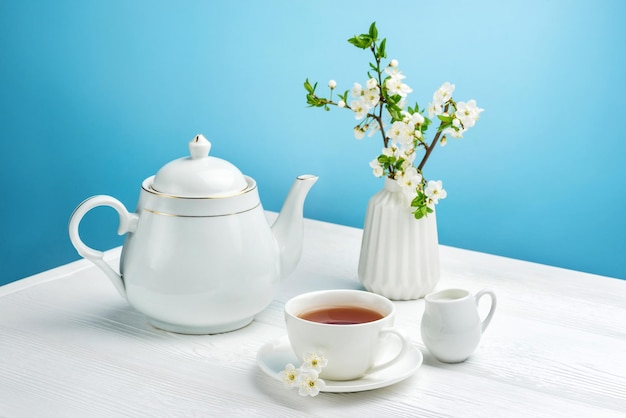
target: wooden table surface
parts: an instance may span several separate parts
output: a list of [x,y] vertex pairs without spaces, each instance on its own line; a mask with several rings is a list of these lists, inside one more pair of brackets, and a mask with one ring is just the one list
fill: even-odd
[[[626,416],[626,281],[441,246],[442,278],[437,288],[462,287],[474,292],[489,287],[497,293],[499,307],[474,356],[460,364],[442,364],[429,354],[421,339],[419,326],[424,307],[424,300],[397,302],[397,327],[404,329],[424,356],[423,365],[408,379],[381,389],[352,393],[323,393],[316,397],[301,397],[261,371],[256,360],[257,351],[267,342],[286,335],[282,309],[287,298],[306,291],[335,288],[361,288],[356,276],[361,230],[307,219],[303,257],[295,273],[279,287],[274,301],[247,327],[230,333],[201,336],[180,335],[155,329],[122,299],[102,272],[85,259],[0,287],[0,417],[72,417],[301,416],[360,417],[370,416],[463,417],[503,416],[588,417]],[[107,251],[107,259],[115,266],[120,254],[119,248]]]

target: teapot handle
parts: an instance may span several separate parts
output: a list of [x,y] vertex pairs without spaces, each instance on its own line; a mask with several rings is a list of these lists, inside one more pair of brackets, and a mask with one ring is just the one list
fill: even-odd
[[116,210],[119,216],[119,220],[118,235],[122,235],[128,232],[133,232],[137,229],[138,216],[128,212],[123,204],[118,200],[110,196],[103,195],[99,195],[88,198],[84,201],[75,209],[70,218],[69,225],[69,231],[70,239],[78,254],[94,263],[98,267],[107,275],[121,295],[126,299],[125,288],[122,277],[109,266],[103,259],[103,252],[93,249],[85,244],[81,239],[79,233],[79,226],[82,219],[88,211],[99,206],[109,206]]

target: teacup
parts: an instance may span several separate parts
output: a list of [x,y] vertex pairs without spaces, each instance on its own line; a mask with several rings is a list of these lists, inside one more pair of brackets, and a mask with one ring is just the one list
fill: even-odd
[[[388,367],[400,359],[409,347],[410,341],[403,333],[393,328],[395,316],[395,306],[389,299],[376,294],[358,290],[341,289],[319,291],[302,294],[291,299],[285,304],[285,316],[287,332],[293,350],[301,363],[308,352],[323,356],[327,359],[327,364],[320,373],[320,377],[330,380],[352,380]],[[394,344],[393,338],[399,339],[401,348],[390,358],[381,354],[386,344]]]

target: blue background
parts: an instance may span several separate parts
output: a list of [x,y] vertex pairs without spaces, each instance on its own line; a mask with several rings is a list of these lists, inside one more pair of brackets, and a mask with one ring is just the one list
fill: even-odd
[[[294,177],[307,172],[321,176],[306,202],[305,215],[311,218],[362,227],[367,199],[382,187],[382,180],[372,177],[368,163],[382,148],[378,137],[355,140],[351,131],[356,121],[350,111],[307,109],[302,82],[308,77],[324,86],[332,77],[343,91],[357,81],[364,83],[370,55],[346,43],[348,37],[365,31],[374,19],[387,42],[388,58],[396,58],[414,91],[409,98],[426,106],[436,88],[446,81],[456,84],[456,100],[476,99],[485,112],[465,138],[436,149],[424,172],[429,179],[442,179],[449,196],[438,205],[439,240],[443,244],[626,279],[626,190],[626,145],[623,101],[626,96],[626,2],[557,0],[423,2],[335,1],[168,1],[1,0],[0,4],[0,200],[0,285],[78,259],[67,235],[67,218],[82,200],[94,194],[111,194],[134,210],[141,182],[168,161],[186,155],[186,142],[201,132],[213,142],[212,155],[227,159],[258,181],[264,208],[277,211]],[[84,220],[81,231],[89,245],[105,250],[124,242],[116,234],[117,217],[111,209],[97,209]]]

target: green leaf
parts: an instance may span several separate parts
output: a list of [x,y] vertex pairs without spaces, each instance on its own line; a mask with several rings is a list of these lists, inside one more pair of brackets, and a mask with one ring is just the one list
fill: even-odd
[[417,197],[412,201],[412,206],[417,208],[414,212],[414,216],[416,219],[420,219],[424,217],[433,212],[433,210],[428,207],[425,202],[425,195],[421,192],[419,192]]
[[364,49],[368,48],[371,44],[372,42],[372,38],[367,34],[362,34],[349,39],[348,38],[348,42],[359,48]]
[[380,43],[378,47],[377,56],[379,59],[386,58],[386,53],[385,49],[386,45],[386,38],[384,38]]
[[452,123],[448,122],[449,123],[443,123],[439,126],[437,131],[439,132],[442,131],[447,128],[452,126]]
[[357,36],[355,36],[349,39],[348,40],[349,43],[359,48],[363,48],[359,39]]
[[417,102],[414,108],[413,108],[409,106],[408,109],[408,111],[410,114],[419,113],[419,106]]
[[451,123],[453,119],[453,117],[452,116],[438,115],[437,116],[442,122],[447,123]]
[[314,93],[314,89],[311,85],[308,79],[309,78],[307,78],[304,84],[304,88],[310,93]]
[[369,34],[370,38],[374,41],[376,41],[378,36],[378,33],[375,22],[373,22],[370,26],[369,30]]
[[317,97],[312,94],[307,94],[307,102],[311,104],[313,104],[317,102]]
[[313,94],[307,94],[307,104],[309,104],[311,108],[312,107],[321,107],[326,106],[327,101],[328,100],[319,98]]
[[395,104],[399,103],[402,99],[402,98],[403,97],[398,94],[394,95],[389,98],[392,99]]
[[400,121],[403,120],[403,116],[401,113],[401,108],[393,104],[394,108],[390,108],[388,105],[387,111],[388,110],[390,114],[392,119],[392,123],[396,121]]

